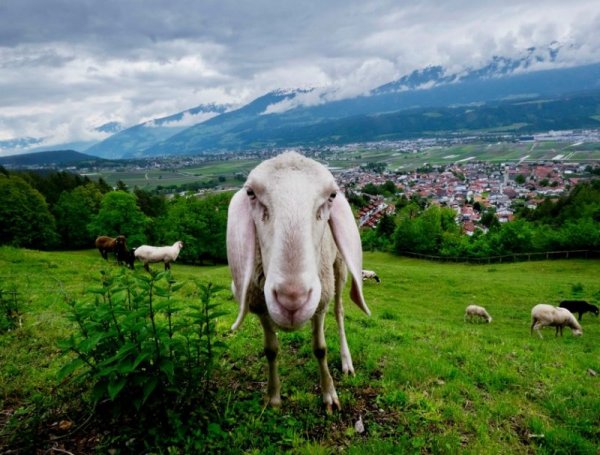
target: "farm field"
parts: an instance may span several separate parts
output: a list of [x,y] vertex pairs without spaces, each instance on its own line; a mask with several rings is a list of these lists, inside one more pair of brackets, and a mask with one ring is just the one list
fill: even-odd
[[239,159],[241,160],[215,161],[208,161],[200,165],[178,169],[166,169],[115,171],[105,171],[97,175],[102,177],[111,185],[115,185],[120,179],[131,188],[135,186],[144,189],[152,189],[158,186],[179,185],[195,182],[207,182],[221,178],[226,178],[221,183],[225,185],[229,183],[233,183],[235,174],[240,172],[247,173],[258,164],[261,160],[251,159]]
[[[575,144],[551,141],[531,143],[510,143],[502,142],[491,144],[485,143],[430,147],[414,152],[401,152],[393,149],[373,150],[348,150],[328,158],[326,154],[322,161],[335,168],[347,168],[359,166],[371,162],[386,163],[388,170],[412,170],[427,164],[446,164],[466,162],[474,160],[497,162],[526,160],[531,161],[565,159],[572,161],[586,162],[600,159],[600,144]],[[104,171],[96,175],[103,177],[111,185],[115,185],[120,179],[131,188],[135,186],[145,189],[153,189],[159,186],[178,185],[194,182],[205,182],[220,179],[223,186],[239,186],[239,182],[234,179],[235,174],[248,172],[258,164],[260,160],[242,158],[234,160],[208,161],[190,168],[170,169]],[[339,157],[343,153],[343,160]]]
[[[262,354],[262,332],[257,318],[250,315],[237,333],[228,331],[238,311],[229,291],[229,272],[226,266],[197,267],[174,263],[172,270],[175,279],[186,283],[179,292],[183,298],[192,298],[191,284],[195,279],[224,286],[217,299],[225,314],[218,319],[217,332],[229,348],[218,362],[215,420],[218,424],[207,452],[289,453],[452,453],[493,454],[564,453],[597,454],[600,443],[600,377],[592,374],[600,371],[600,319],[589,314],[583,315],[583,337],[576,338],[566,329],[563,337],[554,337],[554,329],[543,329],[544,339],[529,334],[531,306],[542,302],[556,304],[566,298],[587,299],[598,306],[600,298],[600,260],[564,260],[482,265],[436,263],[378,253],[365,253],[364,267],[377,271],[383,283],[365,282],[365,298],[373,314],[370,318],[361,313],[345,294],[346,330],[356,372],[355,377],[342,377],[338,337],[332,313],[325,322],[329,364],[342,405],[342,411],[326,416],[320,402],[317,365],[312,353],[309,328],[290,333],[280,332],[280,368],[283,404],[279,411],[261,406],[266,386],[266,361]],[[11,436],[9,420],[27,417],[30,404],[61,396],[61,406],[51,415],[70,414],[68,388],[57,381],[56,374],[65,362],[57,347],[57,340],[73,332],[64,295],[76,300],[86,298],[86,291],[99,279],[101,270],[113,271],[119,267],[112,260],[106,263],[95,250],[56,252],[43,252],[4,247],[0,249],[0,288],[17,290],[23,327],[0,335],[0,444]],[[472,303],[485,306],[494,319],[491,324],[472,324],[463,322],[464,307]],[[191,437],[148,451],[156,453],[188,453],[194,445]],[[37,448],[40,454],[52,446],[44,416],[39,416],[40,440]],[[105,438],[119,442],[119,433],[113,428]],[[92,425],[83,427],[73,438],[83,438]],[[365,424],[363,433],[354,428],[359,418]],[[135,273],[146,274],[138,263]]]

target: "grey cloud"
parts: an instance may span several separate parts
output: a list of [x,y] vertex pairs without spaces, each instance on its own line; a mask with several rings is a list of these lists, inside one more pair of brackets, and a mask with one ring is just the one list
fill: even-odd
[[[530,45],[542,45],[556,39],[573,45],[565,65],[600,59],[600,7],[596,0],[546,1],[542,7],[532,1],[505,0],[501,5],[497,1],[450,0],[446,2],[427,0],[410,3],[387,0],[278,1],[188,0],[1,0],[0,11],[0,90],[2,94],[0,140],[29,135],[38,128],[41,137],[60,129],[62,135],[79,134],[113,119],[129,124],[171,114],[206,102],[240,104],[275,88],[319,87],[323,97],[353,97],[389,80],[428,65],[441,64],[456,70],[483,62],[495,55],[516,55]],[[298,100],[308,103],[322,102],[322,97],[305,95]]]

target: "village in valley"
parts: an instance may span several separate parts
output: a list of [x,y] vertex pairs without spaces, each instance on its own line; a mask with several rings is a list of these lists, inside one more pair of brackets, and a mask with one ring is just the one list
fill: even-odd
[[[480,222],[483,210],[492,211],[500,223],[513,220],[517,206],[533,210],[547,198],[558,198],[582,180],[596,178],[600,173],[600,160],[574,154],[577,149],[600,141],[600,130],[585,130],[580,131],[554,131],[516,138],[504,138],[517,149],[534,151],[548,144],[558,145],[543,156],[526,153],[519,158],[503,161],[478,159],[473,156],[446,155],[441,158],[456,160],[442,164],[426,163],[413,169],[386,169],[363,165],[348,169],[333,169],[342,188],[349,188],[370,199],[368,207],[361,208],[357,216],[360,227],[375,228],[382,216],[395,214],[396,207],[382,196],[360,193],[366,185],[382,185],[390,181],[394,183],[398,193],[409,199],[415,196],[426,199],[432,204],[453,208],[456,213],[456,220],[467,235],[471,235],[478,229],[487,230]],[[482,137],[460,138],[440,138],[371,145],[371,149],[391,148],[403,154],[413,154],[429,149],[449,150],[455,146],[480,142]],[[342,156],[357,148],[356,146],[342,146],[333,151]]]
[[[366,184],[382,185],[389,181],[394,182],[399,193],[405,195],[409,200],[413,195],[428,199],[430,203],[453,208],[457,214],[456,218],[468,235],[472,235],[476,229],[485,229],[477,224],[481,218],[481,211],[474,208],[493,209],[500,223],[510,221],[514,218],[514,205],[517,201],[532,210],[547,197],[558,197],[583,178],[591,178],[592,165],[569,162],[515,162],[497,163],[468,161],[449,165],[434,165],[401,174],[390,172],[376,173],[363,168],[356,168],[336,172],[338,181],[343,188],[351,188],[358,193]],[[396,209],[381,196],[368,196],[372,202],[358,214],[360,227],[375,227],[384,214],[392,215]]]
[[[533,135],[516,136],[512,134],[502,135],[443,136],[392,141],[299,147],[295,150],[328,166],[344,192],[350,191],[366,199],[369,204],[358,209],[357,220],[360,228],[375,228],[384,215],[392,216],[397,211],[393,201],[399,197],[415,198],[455,210],[457,222],[468,236],[487,227],[480,223],[483,212],[491,212],[502,223],[513,220],[518,208],[534,209],[547,198],[558,198],[583,179],[599,178],[600,172],[600,129],[541,132]],[[245,180],[250,169],[259,162],[287,150],[276,147],[234,152],[228,151],[188,156],[170,156],[133,160],[111,160],[58,168],[94,178],[102,177],[112,186],[138,187],[155,191],[169,198],[177,194],[201,197],[208,193],[237,190]],[[387,184],[394,197],[384,197],[367,189]],[[58,169],[53,164],[25,168]]]

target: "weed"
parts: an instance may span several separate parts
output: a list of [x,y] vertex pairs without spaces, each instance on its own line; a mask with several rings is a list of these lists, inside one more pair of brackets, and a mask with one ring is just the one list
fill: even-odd
[[71,311],[70,318],[77,330],[59,343],[62,352],[70,358],[58,374],[59,381],[69,377],[85,387],[91,387],[91,399],[94,404],[102,403],[112,416],[129,415],[143,411],[164,424],[178,422],[192,403],[196,406],[207,403],[210,393],[210,385],[214,368],[214,359],[225,347],[223,341],[216,339],[215,319],[223,314],[213,300],[219,288],[212,285],[197,284],[200,304],[188,306],[185,311],[180,301],[174,297],[184,283],[175,281],[169,271],[151,275],[138,275],[122,270],[116,273],[102,272],[99,286],[89,289],[90,298],[82,302],[69,301]]
[[4,290],[2,283],[0,283],[0,333],[12,330],[21,325],[21,315],[19,309],[18,297],[19,295],[15,287],[10,287]]

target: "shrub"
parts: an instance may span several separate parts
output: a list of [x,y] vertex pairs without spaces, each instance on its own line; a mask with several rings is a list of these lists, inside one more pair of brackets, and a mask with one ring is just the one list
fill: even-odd
[[70,302],[71,312],[70,318],[76,325],[75,333],[59,343],[64,354],[75,354],[59,373],[59,381],[70,375],[91,387],[91,397],[94,402],[108,399],[114,415],[134,410],[138,411],[152,403],[152,407],[159,412],[176,409],[194,397],[201,401],[206,399],[216,351],[220,351],[224,346],[222,342],[215,340],[215,319],[224,314],[218,311],[218,304],[211,302],[219,289],[211,285],[196,284],[201,304],[195,305],[186,302],[185,308],[175,296],[184,283],[175,281],[169,271],[147,276],[121,270],[113,274],[102,272],[100,286],[88,290],[90,298],[83,302]]

